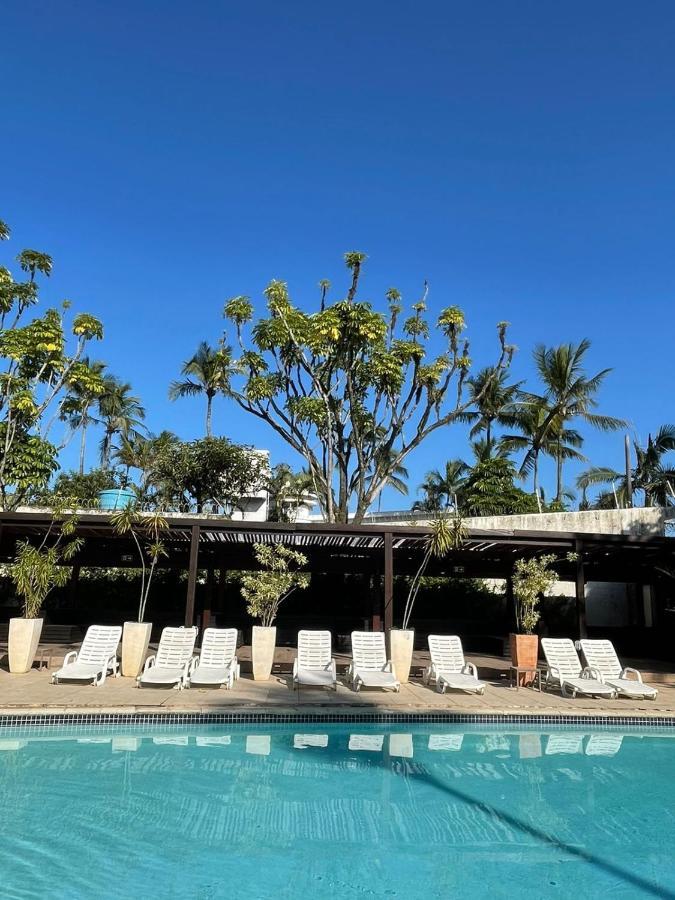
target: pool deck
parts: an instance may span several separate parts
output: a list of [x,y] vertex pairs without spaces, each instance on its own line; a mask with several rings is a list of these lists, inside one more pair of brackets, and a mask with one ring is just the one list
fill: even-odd
[[479,665],[479,674],[488,684],[484,696],[449,691],[442,695],[415,676],[399,692],[363,689],[357,693],[349,685],[345,676],[339,674],[337,691],[307,688],[293,691],[284,651],[280,659],[281,672],[273,674],[269,682],[255,682],[245,672],[232,689],[194,688],[182,691],[149,687],[138,689],[130,678],[108,678],[101,688],[86,684],[50,684],[51,673],[60,665],[60,654],[53,656],[51,670],[35,669],[24,675],[12,675],[0,667],[0,715],[14,715],[98,713],[243,713],[264,712],[282,715],[362,712],[420,714],[427,713],[497,714],[546,716],[675,717],[675,683],[662,683],[656,672],[654,682],[660,693],[655,701],[620,698],[611,701],[580,697],[573,699],[561,697],[560,692],[508,687],[503,661],[468,655]]

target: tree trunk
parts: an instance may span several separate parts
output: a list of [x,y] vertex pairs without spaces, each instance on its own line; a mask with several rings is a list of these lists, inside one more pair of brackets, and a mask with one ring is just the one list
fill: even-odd
[[207,394],[207,401],[206,424],[206,435],[208,438],[212,437],[212,400],[213,398],[211,394]]
[[558,441],[558,450],[556,459],[557,471],[557,484],[556,501],[560,502],[562,494],[562,480],[563,462],[560,441]]
[[86,446],[86,425],[83,425],[81,431],[80,449],[79,464],[79,474],[84,475],[85,450]]
[[535,452],[533,458],[533,487],[537,503],[539,513],[542,513],[540,493],[539,491],[538,474],[538,454],[539,453]]

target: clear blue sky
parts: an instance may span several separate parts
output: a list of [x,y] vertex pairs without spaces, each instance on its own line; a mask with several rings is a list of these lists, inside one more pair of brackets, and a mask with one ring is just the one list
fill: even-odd
[[[167,426],[186,438],[202,435],[203,409],[196,399],[169,404],[166,387],[201,339],[218,340],[224,299],[243,292],[257,300],[270,278],[286,279],[296,300],[311,304],[319,277],[344,285],[341,253],[354,248],[369,253],[363,296],[377,301],[392,284],[412,303],[427,277],[432,311],[454,302],[465,308],[477,364],[492,360],[494,322],[508,318],[518,351],[513,375],[528,377],[532,344],[592,339],[592,368],[615,367],[602,394],[603,412],[630,418],[639,437],[673,419],[675,140],[675,5],[671,2],[347,2],[339,4],[248,2],[10,2],[2,4],[2,113],[0,216],[13,226],[12,253],[27,245],[53,253],[56,269],[43,295],[52,302],[64,297],[103,318],[107,336],[99,354],[142,395],[153,431]],[[215,428],[233,439],[272,448],[274,461],[292,458],[272,433],[223,400],[216,405]],[[462,433],[439,435],[408,460],[413,484],[447,457],[469,454]],[[586,452],[596,464],[621,465],[621,437],[587,433]],[[385,506],[401,505],[397,496],[385,496]]]

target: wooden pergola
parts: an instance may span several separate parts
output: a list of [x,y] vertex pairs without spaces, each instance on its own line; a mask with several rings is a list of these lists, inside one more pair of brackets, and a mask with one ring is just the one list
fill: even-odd
[[[241,570],[258,568],[252,551],[255,543],[283,543],[306,554],[310,571],[326,573],[365,573],[382,577],[383,593],[373,598],[371,627],[375,630],[389,630],[394,624],[394,575],[413,575],[421,562],[429,529],[412,525],[291,524],[233,521],[221,517],[168,515],[168,531],[162,536],[169,555],[158,564],[188,571],[184,624],[193,624],[198,570]],[[576,583],[576,613],[580,637],[586,634],[586,582],[591,581],[651,584],[657,569],[675,568],[675,540],[666,537],[539,531],[469,531],[462,547],[441,560],[431,559],[428,575],[479,578],[500,578],[506,580],[508,604],[513,605],[511,578],[515,559],[554,553],[561,579]],[[81,567],[138,567],[138,552],[131,537],[114,533],[109,516],[100,512],[82,512],[75,531],[84,541],[81,551],[69,564]],[[17,540],[41,541],[51,523],[49,510],[24,512],[0,513],[0,562],[7,562],[14,557]]]

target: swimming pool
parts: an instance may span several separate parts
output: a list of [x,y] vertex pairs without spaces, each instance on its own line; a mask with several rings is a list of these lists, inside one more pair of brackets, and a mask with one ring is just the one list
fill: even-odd
[[629,733],[548,728],[428,725],[313,724],[306,725],[123,727],[119,729],[36,729],[0,732],[0,845],[2,898],[225,898],[409,898],[675,897],[675,729]]

